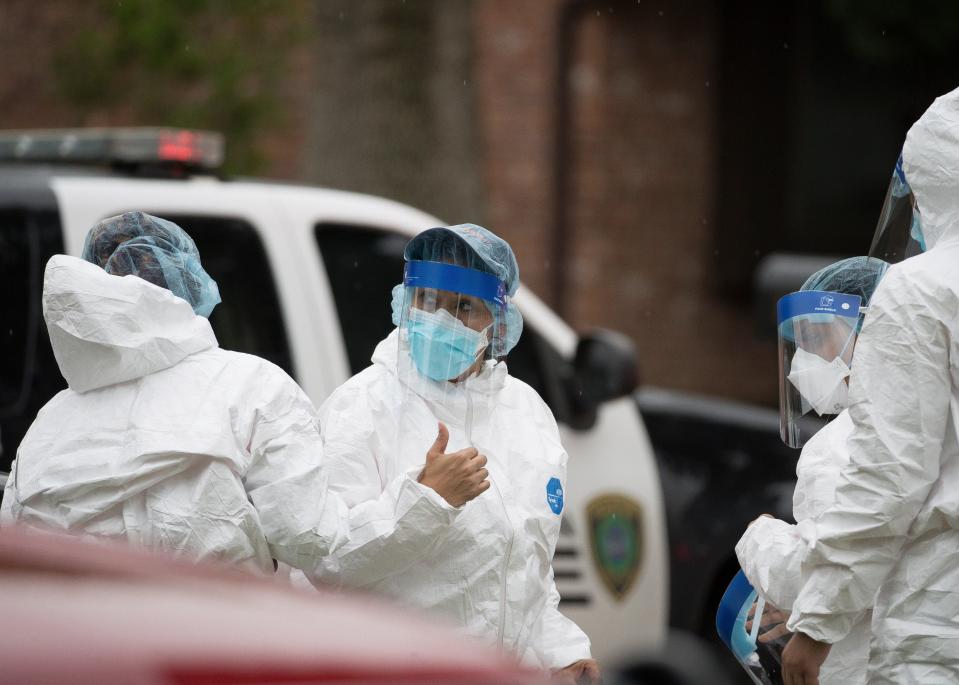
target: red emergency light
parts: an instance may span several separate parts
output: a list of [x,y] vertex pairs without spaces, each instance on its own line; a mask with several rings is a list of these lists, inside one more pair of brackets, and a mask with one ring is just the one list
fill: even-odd
[[185,130],[171,132],[167,131],[161,132],[158,142],[158,159],[163,160],[186,162],[196,162],[202,160],[202,154],[198,143],[197,136],[194,132]]

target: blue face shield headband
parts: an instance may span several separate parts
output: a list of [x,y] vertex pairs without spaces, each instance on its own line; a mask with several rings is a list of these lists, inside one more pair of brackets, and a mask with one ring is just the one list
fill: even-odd
[[[411,301],[405,327],[413,361],[418,371],[432,380],[441,381],[458,378],[472,366],[489,343],[488,333],[489,325],[480,332],[466,325],[446,309],[416,308]],[[419,261],[410,261],[406,266],[404,284],[410,297],[419,289],[442,291],[481,299],[495,322],[499,313],[505,310],[508,301],[505,285],[490,274],[446,263]]]
[[505,284],[491,274],[447,263],[423,261],[411,261],[406,264],[404,274],[404,285],[408,288],[430,288],[474,296],[494,304],[500,308],[507,305],[507,292]]
[[857,295],[828,291],[809,290],[791,293],[780,298],[777,304],[777,318],[780,336],[792,342],[797,343],[792,325],[793,319],[801,319],[812,323],[831,324],[839,317],[845,320],[844,330],[851,329],[858,332],[861,323],[860,315],[865,313],[868,308],[862,305],[862,299]]

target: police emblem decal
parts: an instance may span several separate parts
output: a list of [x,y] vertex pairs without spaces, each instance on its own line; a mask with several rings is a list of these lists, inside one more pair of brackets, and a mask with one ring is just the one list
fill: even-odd
[[607,588],[616,600],[621,601],[628,593],[635,583],[642,560],[642,512],[639,503],[625,495],[602,495],[591,501],[587,507],[592,556],[600,576]]

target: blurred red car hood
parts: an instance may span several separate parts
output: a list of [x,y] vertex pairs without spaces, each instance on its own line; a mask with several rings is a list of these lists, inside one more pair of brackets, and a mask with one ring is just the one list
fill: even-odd
[[13,529],[0,530],[0,623],[4,626],[0,643],[0,685],[56,682],[209,685],[224,683],[527,683],[542,682],[542,675],[522,669],[516,661],[458,635],[454,630],[425,617],[369,597],[318,592],[300,592],[276,580],[260,578],[227,568],[194,564],[109,543]]

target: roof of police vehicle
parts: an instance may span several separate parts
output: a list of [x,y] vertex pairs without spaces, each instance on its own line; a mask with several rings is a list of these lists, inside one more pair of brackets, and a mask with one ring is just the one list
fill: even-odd
[[268,192],[292,196],[308,194],[311,198],[342,203],[362,203],[394,211],[410,212],[432,219],[431,226],[442,223],[417,209],[390,199],[358,192],[320,187],[301,182],[247,177],[224,178],[215,175],[198,173],[180,177],[153,175],[126,172],[107,167],[25,162],[0,163],[0,204],[9,204],[13,198],[17,205],[50,207],[55,205],[55,200],[50,191],[55,182],[62,181],[69,183],[78,182],[104,188],[117,187],[187,187],[201,184],[204,192],[216,192],[217,188],[231,193],[239,189],[261,189]]

